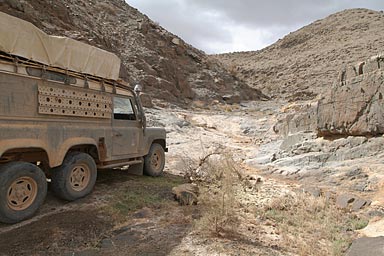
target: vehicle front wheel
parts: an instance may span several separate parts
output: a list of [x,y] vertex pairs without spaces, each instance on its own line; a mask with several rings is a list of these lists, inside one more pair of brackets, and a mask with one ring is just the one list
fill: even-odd
[[85,153],[79,152],[70,152],[65,158],[62,165],[52,170],[52,174],[51,185],[53,192],[59,197],[65,200],[72,201],[85,196],[89,194],[92,190],[96,182],[97,174],[97,168],[94,159],[89,155]]
[[153,143],[150,148],[149,152],[144,158],[144,174],[150,176],[157,177],[155,176],[160,176],[163,172],[163,171],[165,164],[165,154],[164,149],[160,144],[154,143]]
[[44,202],[47,192],[47,184],[45,175],[40,168],[33,164],[25,162],[14,162],[5,164],[0,167],[0,221],[6,223],[16,223],[33,216],[38,209]]

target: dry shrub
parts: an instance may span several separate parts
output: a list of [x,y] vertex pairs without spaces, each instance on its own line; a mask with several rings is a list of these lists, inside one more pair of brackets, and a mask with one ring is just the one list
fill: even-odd
[[225,236],[235,233],[239,222],[238,215],[239,203],[236,197],[236,190],[241,183],[241,176],[236,168],[236,165],[232,157],[227,154],[214,153],[200,159],[199,167],[197,168],[200,174],[204,174],[199,179],[195,178],[196,183],[198,184],[200,189],[199,204],[201,208],[202,217],[197,221],[196,226],[200,231],[218,236]]
[[275,222],[283,239],[282,246],[289,251],[299,255],[314,255],[318,256],[325,255],[343,255],[350,244],[353,236],[353,230],[362,228],[367,224],[366,220],[360,218],[354,214],[346,212],[338,208],[323,197],[317,198],[300,193],[288,195],[274,200],[264,209],[264,218],[272,220]]

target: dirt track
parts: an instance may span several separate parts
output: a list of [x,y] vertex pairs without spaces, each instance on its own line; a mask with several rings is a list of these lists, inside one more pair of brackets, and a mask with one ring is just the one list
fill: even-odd
[[[13,225],[0,224],[0,255],[70,255],[75,252],[90,251],[96,248],[102,249],[104,255],[130,255],[145,254],[149,255],[160,248],[164,253],[154,255],[166,255],[179,240],[179,236],[184,235],[190,225],[190,221],[186,219],[177,223],[170,221],[164,221],[165,225],[161,223],[160,215],[169,217],[174,213],[180,215],[181,208],[174,201],[169,187],[166,187],[154,180],[148,181],[149,177],[143,177],[126,174],[122,171],[108,170],[100,173],[94,192],[87,197],[73,202],[67,202],[57,199],[49,193],[44,205],[35,218]],[[140,186],[146,187],[150,190],[156,190],[164,199],[163,203],[166,207],[148,205],[147,211],[135,213],[136,209],[129,210],[127,219],[109,215],[109,211],[105,207],[109,205],[108,201],[113,200],[113,196],[125,189],[141,192]],[[171,175],[167,175],[159,179],[170,179],[179,184],[183,179]],[[111,248],[107,246],[109,240],[104,239],[118,237],[118,242],[114,242],[117,247]],[[187,210],[185,214],[190,215]]]

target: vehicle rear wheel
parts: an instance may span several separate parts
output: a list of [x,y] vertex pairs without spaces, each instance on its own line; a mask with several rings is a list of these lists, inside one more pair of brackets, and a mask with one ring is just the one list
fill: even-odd
[[92,190],[95,184],[97,176],[97,168],[94,159],[89,155],[85,153],[79,152],[70,152],[65,158],[61,166],[53,169],[52,172],[51,186],[54,193],[59,197],[65,200],[72,201],[85,196],[89,194]]
[[6,223],[15,223],[23,220],[32,217],[44,201],[47,193],[47,184],[45,175],[40,168],[33,164],[25,162],[13,162],[0,166],[0,221]]
[[163,148],[160,144],[154,143],[153,142],[150,149],[148,154],[144,158],[144,174],[150,176],[157,177],[155,176],[160,176],[163,172],[163,171],[165,164],[165,153]]

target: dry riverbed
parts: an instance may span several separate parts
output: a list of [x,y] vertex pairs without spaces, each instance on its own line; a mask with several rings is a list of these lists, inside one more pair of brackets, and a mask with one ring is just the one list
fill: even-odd
[[[170,106],[147,110],[149,122],[154,125],[165,126],[167,130],[169,152],[164,176],[157,178],[130,175],[120,170],[100,171],[95,189],[90,196],[74,202],[67,202],[57,199],[49,193],[45,204],[34,218],[15,225],[0,224],[0,255],[333,255],[343,255],[353,239],[359,236],[358,229],[364,228],[369,220],[379,220],[384,214],[382,201],[375,199],[380,198],[379,180],[368,192],[361,191],[359,196],[372,198],[372,205],[351,213],[350,208],[340,209],[336,203],[336,198],[341,192],[336,186],[331,190],[327,173],[321,174],[312,190],[305,187],[314,180],[307,177],[278,175],[276,171],[277,166],[262,168],[253,164],[245,165],[249,160],[265,158],[267,163],[272,153],[279,150],[282,139],[274,133],[272,128],[281,112],[282,104],[268,102],[252,102],[239,105],[225,106],[221,105],[190,111]],[[207,171],[199,166],[199,161],[209,154],[215,154],[221,157],[212,157],[212,163],[223,158],[230,159],[238,175],[232,181],[232,204],[227,204],[225,194],[222,203],[213,210],[209,208],[203,196],[201,205],[181,206],[173,199],[171,188],[185,182],[185,173],[191,171]],[[213,190],[203,190],[209,197]],[[209,223],[210,218],[219,221]],[[211,198],[222,192],[218,190]],[[219,220],[215,216],[226,217]]]

